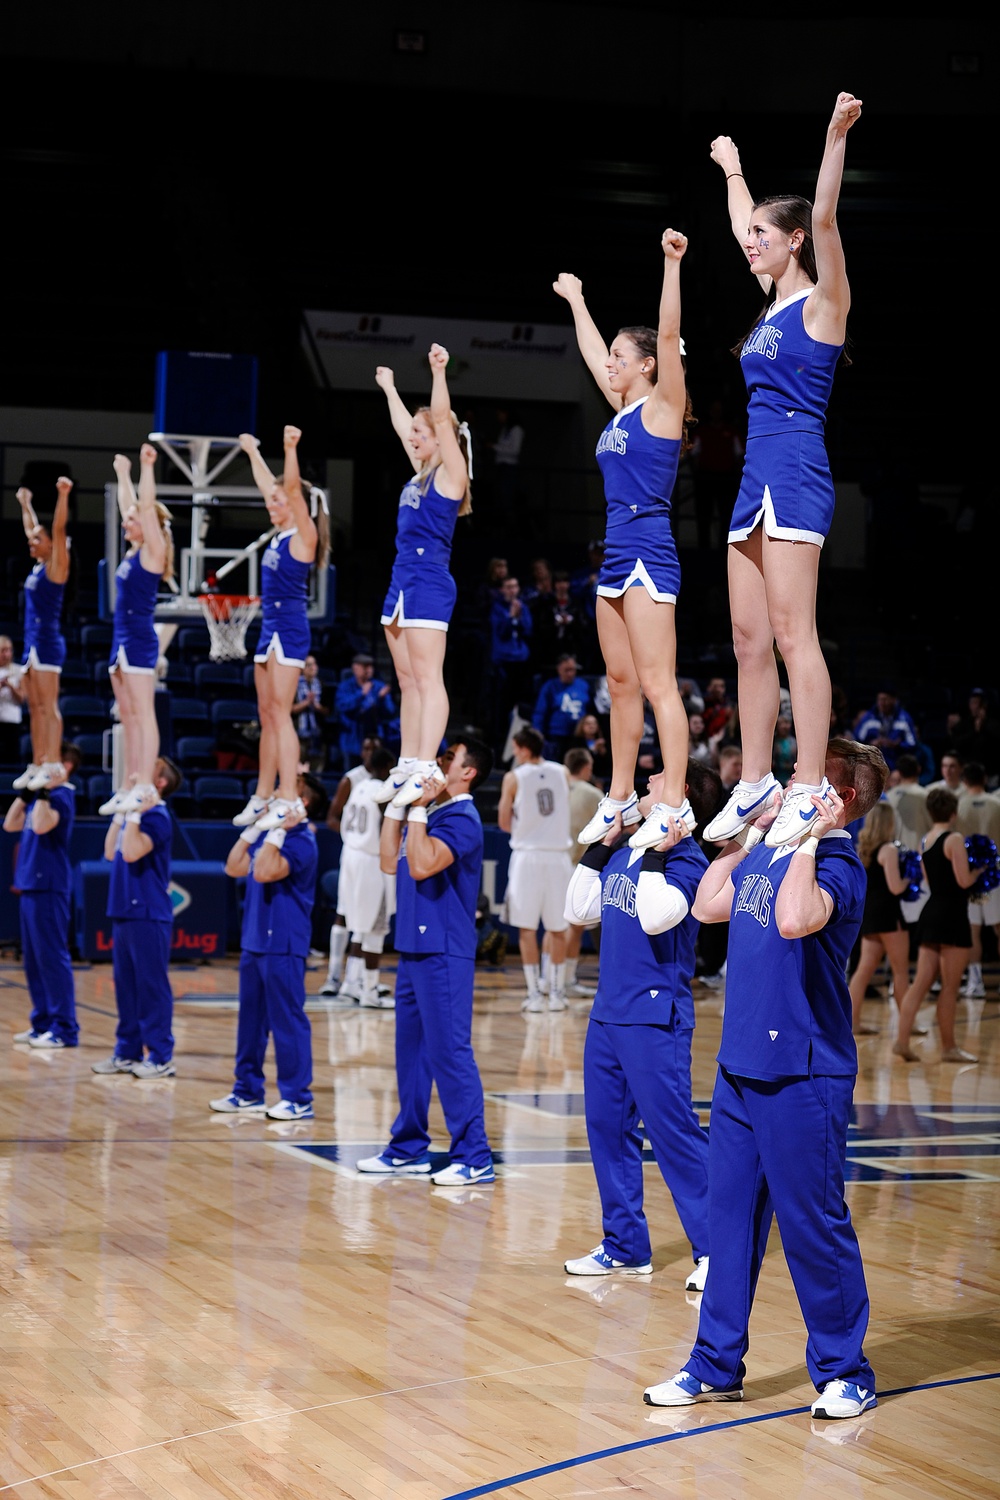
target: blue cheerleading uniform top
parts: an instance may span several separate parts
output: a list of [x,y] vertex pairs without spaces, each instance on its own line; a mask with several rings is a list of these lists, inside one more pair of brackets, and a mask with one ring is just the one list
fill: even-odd
[[[601,959],[598,986],[590,1017],[601,1023],[670,1025],[674,1022],[683,1029],[693,1029],[696,1022],[690,981],[695,969],[695,946],[700,924],[690,914],[701,878],[709,865],[705,855],[694,839],[685,839],[665,853],[633,851],[624,836],[601,869]],[[686,897],[689,913],[679,924],[659,934],[647,934],[640,926],[636,910],[636,894],[641,871],[657,873]],[[597,869],[603,851],[585,855],[584,862]]]
[[310,823],[303,822],[288,829],[280,852],[290,866],[289,875],[276,881],[258,882],[253,877],[253,865],[262,843],[252,849],[250,871],[245,882],[242,925],[242,946],[244,951],[256,954],[283,954],[306,958],[311,944],[312,911],[315,895],[318,854],[317,840]]
[[748,393],[748,439],[788,432],[823,433],[837,363],[844,347],[818,342],[806,332],[803,319],[804,303],[810,292],[804,291],[771,307],[745,341],[739,358]]
[[158,803],[143,812],[140,821],[140,831],[152,840],[153,849],[139,860],[129,863],[121,855],[121,845],[124,828],[120,829],[115,854],[111,864],[107,910],[107,916],[113,920],[141,919],[168,922],[173,921],[173,904],[169,890],[173,825],[166,804]]
[[462,793],[442,805],[429,807],[427,833],[447,845],[454,857],[452,863],[437,874],[418,881],[410,875],[406,853],[409,830],[404,830],[396,874],[396,907],[394,944],[399,952],[410,955],[441,954],[474,960],[477,944],[475,920],[481,880],[484,839],[482,822],[470,795]]
[[291,528],[273,537],[262,558],[261,571],[261,598],[262,614],[266,617],[272,609],[300,606],[303,614],[307,609],[309,580],[312,564],[299,561],[290,552],[290,540],[297,532],[297,528]]
[[769,847],[760,842],[733,873],[734,895],[729,929],[725,1011],[718,1061],[729,1073],[761,1080],[816,1076],[854,1075],[857,1071],[857,1052],[852,1030],[852,1006],[845,972],[862,923],[867,882],[865,870],[846,830],[834,830],[821,838],[816,853],[816,882],[834,901],[830,919],[823,928],[800,939],[788,940],[778,932],[774,909],[778,891],[795,855],[792,846]]
[[162,575],[143,568],[138,549],[122,560],[115,572],[116,590],[112,646],[110,660],[112,667],[116,663],[119,651],[123,646],[131,666],[155,667],[159,649],[153,619]]
[[422,482],[416,474],[403,488],[399,502],[396,536],[396,565],[404,570],[420,571],[425,565],[449,566],[453,536],[461,501],[448,498],[439,493],[435,483],[436,468]]
[[[71,784],[65,783],[49,791],[49,803],[59,813],[59,821],[50,832],[39,835],[32,829],[30,812],[26,819],[19,843],[14,878],[15,887],[22,893],[53,892],[69,898],[71,889],[71,867],[69,857],[69,845],[75,819],[75,790]],[[51,934],[52,942],[66,935]]]
[[39,660],[45,663],[61,664],[65,656],[65,643],[60,626],[65,584],[52,582],[48,576],[45,564],[40,562],[33,567],[24,584],[24,626],[23,630],[24,662],[27,662],[30,649],[34,647]]
[[607,508],[608,530],[651,518],[669,522],[671,496],[675,483],[681,448],[681,440],[657,437],[648,432],[642,423],[642,406],[649,397],[644,397],[618,412],[602,433],[597,443],[596,458],[603,477]]

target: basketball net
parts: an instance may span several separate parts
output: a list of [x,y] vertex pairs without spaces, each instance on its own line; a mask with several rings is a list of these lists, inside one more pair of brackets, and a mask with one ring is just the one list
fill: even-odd
[[256,616],[261,602],[259,596],[209,594],[200,594],[199,600],[210,636],[210,658],[216,661],[241,659],[246,656],[246,633],[251,620]]

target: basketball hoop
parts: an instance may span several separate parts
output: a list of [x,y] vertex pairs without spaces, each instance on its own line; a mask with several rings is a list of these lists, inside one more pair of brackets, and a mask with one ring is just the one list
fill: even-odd
[[261,602],[259,596],[216,594],[207,593],[198,596],[210,636],[210,658],[215,661],[243,659],[246,655],[246,633],[251,620],[256,616]]

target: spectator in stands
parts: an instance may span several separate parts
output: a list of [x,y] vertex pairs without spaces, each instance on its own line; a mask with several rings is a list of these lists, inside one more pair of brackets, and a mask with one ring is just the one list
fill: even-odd
[[797,754],[797,744],[793,731],[792,721],[787,715],[779,714],[775,724],[772,758],[772,771],[779,784],[783,787],[787,786],[794,770]]
[[715,768],[717,761],[715,750],[709,739],[704,719],[701,713],[691,713],[688,720],[688,758],[701,764]]
[[1000,772],[1000,723],[990,710],[987,694],[982,687],[971,689],[966,714],[949,716],[948,727],[953,742],[963,762],[973,761],[983,765],[987,786],[995,786]]
[[709,737],[713,738],[726,731],[734,705],[728,692],[724,678],[717,676],[709,680],[703,693],[703,716]]
[[724,794],[723,804],[742,775],[742,748],[737,744],[729,744],[720,748],[718,768]]
[[322,770],[324,761],[324,746],[322,726],[330,711],[323,701],[323,692],[317,660],[311,653],[304,660],[296,690],[296,697],[291,710],[300,744],[300,757],[312,771]]
[[916,730],[911,716],[901,704],[895,692],[889,689],[884,689],[877,693],[874,705],[858,717],[853,734],[860,743],[877,745],[881,750],[888,766],[892,770],[901,751],[912,752],[916,743]]
[[508,563],[505,558],[495,557],[489,560],[485,576],[477,591],[477,606],[479,614],[488,626],[491,605],[498,596],[502,584],[508,575]]
[[586,713],[578,723],[573,739],[574,748],[583,748],[589,753],[592,778],[604,788],[610,781],[612,763],[606,730],[595,713]]
[[569,574],[561,569],[554,574],[551,589],[530,601],[534,630],[532,657],[536,670],[546,673],[552,672],[560,655],[571,654],[580,660],[585,649],[585,636],[580,608],[571,598]]
[[532,698],[533,670],[531,659],[531,645],[534,626],[531,612],[521,595],[519,580],[509,575],[502,583],[492,603],[490,614],[490,661],[492,669],[492,699],[490,713],[491,744],[498,745],[506,733],[511,710],[523,702],[530,703]]
[[537,698],[532,716],[532,724],[544,736],[546,757],[561,762],[567,750],[573,747],[576,727],[580,720],[592,707],[590,688],[586,680],[578,676],[578,663],[576,657],[565,653],[559,658],[556,668],[556,676],[543,684]]
[[27,692],[20,665],[13,662],[13,644],[10,636],[0,635],[0,763],[11,766],[20,764],[20,740],[22,732],[23,708]]
[[388,738],[391,725],[397,714],[389,685],[374,676],[374,660],[368,653],[360,652],[353,657],[350,676],[338,685],[335,698],[335,709],[340,725],[340,751],[344,770],[349,769],[360,763],[363,740],[374,735]]
[[533,559],[530,568],[530,581],[523,593],[524,602],[532,608],[537,600],[549,597],[553,591],[553,575],[548,559],[541,557]]

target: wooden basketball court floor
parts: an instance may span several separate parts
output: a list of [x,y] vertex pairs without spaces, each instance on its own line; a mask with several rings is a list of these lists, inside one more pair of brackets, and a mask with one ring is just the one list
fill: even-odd
[[[474,1039],[487,1096],[487,1123],[501,1172],[494,1187],[441,1191],[420,1180],[366,1180],[351,1164],[384,1145],[394,1112],[393,1013],[309,1005],[314,1037],[316,1119],[287,1124],[212,1115],[207,1103],[231,1084],[236,980],[233,962],[173,970],[177,1079],[93,1076],[89,1065],[112,1050],[115,1005],[109,967],[77,969],[81,1047],[49,1054],[7,1040],[29,1017],[22,970],[9,961],[0,971],[0,1496],[130,1500],[273,1500],[277,1497],[439,1500],[492,1494],[534,1500],[838,1496],[848,1500],[998,1496],[1000,1471],[998,1292],[1000,1288],[1000,1054],[995,973],[986,1002],[960,1002],[959,1042],[981,1056],[977,1067],[939,1064],[933,1028],[920,1066],[892,1059],[889,1004],[866,1005],[883,1034],[862,1040],[848,1192],[868,1275],[873,1314],[866,1347],[879,1381],[879,1407],[854,1422],[812,1422],[803,1327],[775,1229],[753,1312],[745,1404],[662,1410],[643,1406],[642,1388],[680,1369],[697,1330],[697,1297],[683,1290],[690,1253],[655,1163],[645,1169],[655,1268],[652,1278],[569,1279],[561,1267],[602,1238],[582,1111],[581,1060],[588,1001],[562,1014],[523,1017],[519,966],[509,958],[504,970],[479,971]],[[694,1093],[705,1123],[724,996],[697,986]],[[435,1146],[448,1143],[435,1101]],[[313,995],[323,978],[321,963],[308,976]]]

